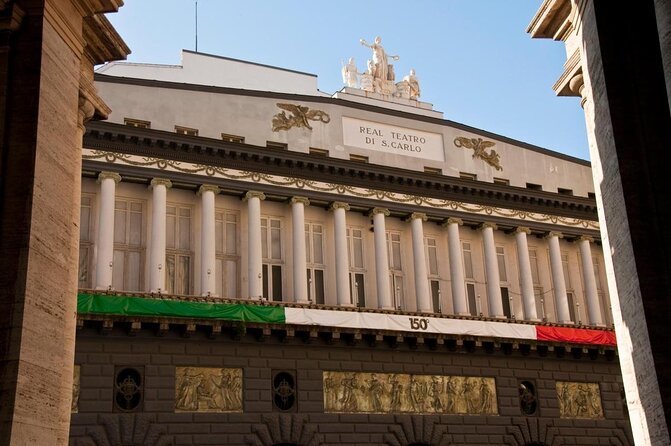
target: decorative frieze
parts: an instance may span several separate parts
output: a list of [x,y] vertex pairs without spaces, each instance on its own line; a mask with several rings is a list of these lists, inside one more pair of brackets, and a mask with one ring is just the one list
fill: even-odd
[[158,169],[168,172],[185,173],[248,183],[291,188],[312,192],[335,194],[341,196],[362,198],[397,204],[410,204],[435,209],[463,212],[483,216],[489,216],[594,230],[599,230],[599,223],[595,221],[492,206],[388,191],[277,175],[231,169],[222,167],[126,154],[88,149],[83,149],[83,159],[107,162],[111,164],[127,165],[152,169]]
[[581,418],[596,419],[603,418],[603,412],[599,384],[597,383],[573,382],[564,382],[558,381],[556,384],[556,390],[559,403],[560,417],[565,418]]
[[477,377],[351,372],[340,372],[324,371],[323,375],[324,397],[324,410],[328,413],[386,413],[494,415],[498,414],[495,382],[493,377]]
[[242,368],[213,368],[191,367],[176,367],[175,374],[175,412],[242,412]]

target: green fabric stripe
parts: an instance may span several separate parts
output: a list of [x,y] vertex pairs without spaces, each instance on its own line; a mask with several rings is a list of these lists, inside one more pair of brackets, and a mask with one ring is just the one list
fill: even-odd
[[146,298],[140,297],[114,296],[83,293],[79,293],[77,311],[83,314],[102,314],[132,316],[157,316],[211,319],[221,319],[238,321],[272,323],[285,323],[285,313],[283,307],[253,305],[247,304],[213,303],[192,302]]

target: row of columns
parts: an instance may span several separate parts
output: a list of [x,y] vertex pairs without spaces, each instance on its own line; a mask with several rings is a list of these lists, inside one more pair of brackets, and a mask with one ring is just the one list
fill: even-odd
[[[97,245],[98,249],[96,264],[96,289],[109,289],[112,283],[115,186],[122,179],[117,173],[102,172],[98,179],[101,191]],[[152,199],[152,221],[150,261],[150,288],[153,293],[165,290],[166,225],[166,206],[167,190],[172,186],[169,180],[156,178],[151,181]],[[216,288],[215,215],[215,195],[221,191],[217,186],[204,185],[197,191],[202,201],[201,236],[201,293],[214,295]],[[260,298],[262,294],[262,261],[261,202],[266,196],[262,192],[248,191],[242,199],[247,203],[248,219],[248,290],[250,298]],[[308,303],[307,258],[304,232],[305,220],[305,209],[310,203],[306,197],[294,197],[289,200],[292,214],[294,298],[296,302]],[[334,227],[336,293],[338,306],[353,305],[350,291],[346,212],[350,209],[347,203],[333,202],[329,208],[333,213]],[[391,214],[387,208],[373,208],[369,214],[373,220],[376,280],[379,309],[394,309],[389,280],[389,266],[385,219]],[[425,213],[412,213],[408,219],[411,225],[415,291],[418,312],[433,312],[424,249],[423,223],[428,219]],[[463,223],[459,218],[448,218],[443,225],[448,232],[448,250],[454,311],[458,315],[469,315],[459,228]],[[483,223],[480,227],[483,238],[489,317],[505,318],[501,298],[499,268],[494,237],[495,223]],[[523,309],[526,320],[538,321],[527,239],[529,228],[519,227],[515,231]],[[563,323],[571,322],[559,241],[561,233],[551,232],[547,235],[558,322]],[[594,273],[589,237],[580,237],[579,242],[589,322],[594,325],[603,325]]]

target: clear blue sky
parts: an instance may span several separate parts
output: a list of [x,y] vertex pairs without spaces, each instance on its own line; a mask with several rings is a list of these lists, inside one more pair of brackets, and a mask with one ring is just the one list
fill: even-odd
[[[557,98],[551,88],[561,73],[565,58],[564,43],[530,38],[524,31],[542,0],[385,0],[294,1],[258,0],[198,0],[198,51],[318,74],[320,91],[332,93],[343,87],[340,73],[341,61],[354,56],[362,72],[371,51],[359,44],[360,37],[370,41],[378,34],[387,52],[402,57],[394,63],[397,79],[414,67],[421,82],[422,100],[433,103],[435,109],[444,112],[445,118],[584,159],[589,158],[584,119],[578,98]],[[195,49],[195,0],[127,0],[119,13],[107,15],[132,50],[129,61],[148,63],[179,64],[180,49]]]

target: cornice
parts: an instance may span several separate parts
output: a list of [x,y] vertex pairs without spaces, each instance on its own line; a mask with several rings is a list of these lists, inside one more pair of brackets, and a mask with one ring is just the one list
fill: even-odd
[[582,197],[571,196],[510,186],[413,171],[403,169],[288,151],[271,151],[264,147],[231,143],[214,139],[181,135],[175,133],[149,129],[139,129],[127,126],[102,122],[88,122],[83,147],[95,150],[191,163],[216,168],[226,168],[341,184],[345,186],[362,187],[410,195],[419,195],[436,199],[452,200],[482,205],[497,206],[524,211],[530,211],[594,221],[598,220],[595,200]]

